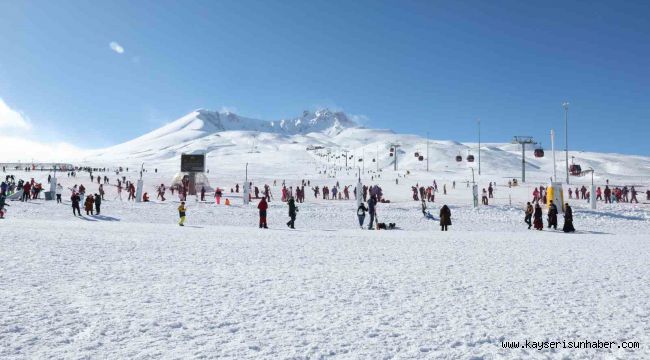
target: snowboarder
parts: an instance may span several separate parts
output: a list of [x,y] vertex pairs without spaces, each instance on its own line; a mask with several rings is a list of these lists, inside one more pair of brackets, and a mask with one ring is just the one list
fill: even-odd
[[549,209],[547,214],[548,220],[548,228],[549,228],[553,227],[556,231],[557,229],[557,219],[558,211],[556,205],[554,204],[552,200],[549,203]]
[[567,202],[565,205],[564,221],[563,230],[565,232],[575,232],[575,229],[572,222],[573,218],[572,217],[572,209]]
[[528,202],[527,205],[525,212],[525,222],[528,226],[528,229],[530,229],[532,225],[531,219],[534,212],[533,206],[532,206],[530,202]]
[[290,220],[287,222],[287,226],[291,228],[291,229],[295,229],[294,224],[295,224],[296,214],[298,210],[295,204],[295,201],[293,196],[289,198],[288,203],[288,207]]
[[361,229],[363,229],[363,225],[365,218],[366,213],[368,210],[368,208],[363,204],[365,203],[361,202],[360,205],[357,210],[357,214],[359,222]]
[[543,228],[542,214],[542,210],[538,202],[535,206],[533,217],[533,225],[536,230],[540,230],[540,232]]
[[183,201],[182,200],[178,208],[179,216],[180,219],[178,224],[180,225],[178,226],[184,226],[184,223],[186,219],[186,211],[185,202]]
[[440,221],[441,231],[448,231],[448,226],[452,225],[451,220],[451,212],[448,206],[447,205],[443,205],[440,211]]
[[262,198],[258,205],[259,213],[259,227],[267,229],[267,224],[266,220],[268,205],[265,198]]

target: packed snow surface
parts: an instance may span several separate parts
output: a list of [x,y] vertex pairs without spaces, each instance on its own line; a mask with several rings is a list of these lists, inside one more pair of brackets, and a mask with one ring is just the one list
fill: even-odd
[[[379,180],[392,203],[378,205],[379,221],[396,222],[402,230],[374,231],[358,229],[354,201],[314,199],[309,191],[305,204],[300,203],[296,231],[286,228],[286,204],[277,200],[280,185],[273,187],[268,230],[257,229],[256,200],[248,206],[241,205],[241,194],[226,192],[232,206],[189,200],[187,227],[176,226],[178,199],[169,194],[166,202],[136,203],[118,200],[111,186],[99,216],[72,217],[67,197],[62,205],[40,200],[10,203],[6,220],[1,220],[0,255],[0,358],[362,358],[367,359],[410,358],[647,358],[650,354],[650,277],[648,237],[650,226],[649,204],[613,204],[591,211],[583,200],[574,200],[576,233],[526,230],[520,207],[531,187],[499,187],[491,205],[472,210],[465,183],[451,190],[451,180],[438,179],[439,187],[448,186],[448,195],[437,194],[437,202],[429,205],[434,215],[442,203],[451,204],[453,225],[448,233],[440,232],[436,221],[423,219],[417,202],[409,200],[411,180],[407,177],[400,186]],[[641,349],[596,349],[515,350],[502,348],[501,341],[639,341]],[[162,182],[170,173],[145,174],[149,186]],[[59,177],[66,187],[86,181],[78,178]],[[331,184],[336,180],[313,176],[313,185]],[[19,176],[42,178],[47,173],[31,172]]]

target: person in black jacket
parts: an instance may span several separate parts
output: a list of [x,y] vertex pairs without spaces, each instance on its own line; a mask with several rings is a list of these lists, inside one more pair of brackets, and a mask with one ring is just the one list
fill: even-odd
[[368,201],[368,212],[370,216],[370,220],[368,228],[368,229],[372,231],[376,216],[376,207],[377,201],[375,195],[372,195]]
[[558,223],[557,219],[558,211],[556,206],[553,202],[552,200],[548,203],[550,203],[548,213],[548,228],[549,228],[553,227],[556,231],[557,229],[557,223]]
[[357,214],[359,222],[361,229],[363,229],[363,225],[365,220],[365,214],[368,210],[367,206],[366,208],[363,202],[361,202],[360,205],[357,210]]
[[99,194],[95,194],[95,198],[94,196],[95,201],[94,203],[96,211],[96,215],[98,215],[100,214],[101,202],[102,200],[100,195]]
[[451,225],[451,214],[450,210],[447,205],[443,205],[443,206],[440,211],[440,221],[441,231],[448,231],[448,226]]
[[73,211],[73,215],[78,216],[76,215],[81,216],[80,207],[80,196],[76,192],[72,194],[71,199],[72,207]]
[[290,220],[287,222],[287,226],[291,228],[291,229],[295,229],[294,225],[296,217],[297,208],[295,204],[295,201],[293,196],[291,196],[288,201],[289,213]]
[[540,232],[543,228],[542,214],[542,210],[538,202],[535,206],[535,208],[533,218],[533,225],[536,230],[540,230]]
[[575,229],[572,222],[573,220],[572,213],[572,209],[567,202],[565,205],[564,223],[563,228],[564,233],[565,232],[575,232]]

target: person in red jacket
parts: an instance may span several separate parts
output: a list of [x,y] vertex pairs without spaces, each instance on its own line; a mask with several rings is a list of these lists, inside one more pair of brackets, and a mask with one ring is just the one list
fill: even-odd
[[266,218],[266,214],[268,207],[268,205],[265,198],[262,198],[258,205],[259,213],[259,227],[262,228],[268,228],[267,225]]

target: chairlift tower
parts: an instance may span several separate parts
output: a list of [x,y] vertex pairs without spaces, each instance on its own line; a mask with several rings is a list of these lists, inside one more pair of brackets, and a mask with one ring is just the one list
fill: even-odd
[[531,136],[514,136],[512,142],[513,143],[520,144],[522,148],[522,183],[525,183],[525,146],[528,144],[536,144]]
[[394,150],[394,170],[397,171],[398,169],[398,148],[402,145],[393,143],[394,144],[390,144],[391,148],[395,149]]
[[348,156],[349,150],[345,150],[347,149],[341,151],[343,152],[341,153],[345,154],[345,167],[347,171],[348,168]]

